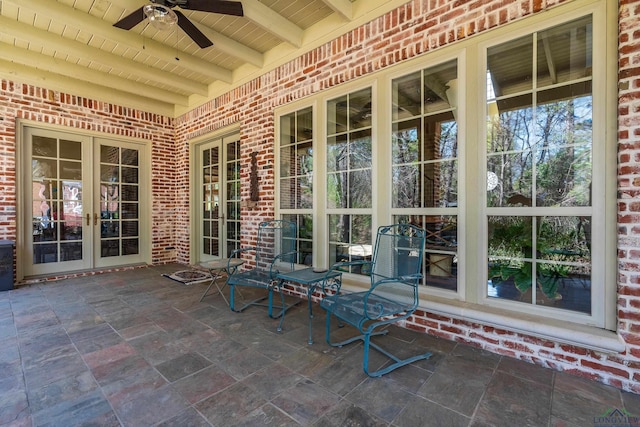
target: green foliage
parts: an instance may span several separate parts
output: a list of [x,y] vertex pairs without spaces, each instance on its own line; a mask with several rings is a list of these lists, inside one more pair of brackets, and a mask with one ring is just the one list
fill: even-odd
[[[490,239],[491,247],[491,253],[510,258],[493,260],[489,268],[489,278],[498,283],[503,281],[512,280],[516,288],[522,293],[530,289],[534,283],[532,259],[534,259],[533,242],[532,218],[505,217],[499,219]],[[536,254],[546,253],[551,259],[561,260],[562,254],[553,255],[553,248],[571,241],[570,233],[558,233],[552,223],[538,218],[537,223]],[[569,266],[549,263],[537,263],[535,281],[547,298],[555,299],[559,296],[557,290],[560,279],[569,275]]]

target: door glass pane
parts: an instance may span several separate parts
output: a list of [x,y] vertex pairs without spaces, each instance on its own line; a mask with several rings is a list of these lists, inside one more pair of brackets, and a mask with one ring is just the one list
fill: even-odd
[[241,237],[240,228],[240,202],[241,198],[240,189],[240,140],[233,138],[224,140],[227,155],[226,162],[226,180],[228,192],[225,196],[226,200],[226,215],[225,226],[227,230],[226,239],[226,252],[225,256],[229,256],[233,250],[240,249],[240,241]]
[[137,150],[101,144],[100,149],[100,241],[100,256],[104,258],[139,254],[139,244],[140,232],[139,221],[140,187],[139,154]]
[[81,142],[34,135],[31,140],[31,184],[32,226],[33,264],[55,263],[82,259],[82,224],[83,202]]
[[139,154],[138,150],[132,149],[124,149],[123,147],[122,152],[122,159],[121,164],[124,165],[135,166],[139,166]]
[[221,202],[220,198],[221,194],[220,181],[220,148],[216,146],[210,149],[207,149],[202,152],[202,176],[203,184],[202,217],[203,251],[205,254],[213,256],[220,256],[219,249],[219,216],[221,213]]
[[240,152],[239,140],[234,137],[229,138],[225,137],[211,142],[199,150],[200,198],[199,204],[200,208],[198,213],[200,222],[199,231],[201,235],[199,242],[200,257],[205,261],[211,258],[227,257],[234,250],[240,247]]

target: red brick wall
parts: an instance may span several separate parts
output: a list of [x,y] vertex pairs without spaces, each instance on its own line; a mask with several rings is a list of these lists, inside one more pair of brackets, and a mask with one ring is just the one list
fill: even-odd
[[[618,149],[618,325],[618,331],[627,344],[627,353],[612,359],[616,366],[629,372],[631,380],[635,381],[632,390],[640,394],[640,166],[640,0],[619,0],[619,64]],[[619,363],[626,365],[623,369]]]
[[86,98],[53,91],[43,88],[2,80],[0,90],[0,177],[2,184],[0,188],[0,238],[5,239],[16,240],[16,196],[15,192],[16,174],[16,120],[21,119],[118,136],[128,137],[152,141],[152,166],[153,216],[152,256],[154,264],[173,261],[173,251],[166,251],[165,247],[174,243],[174,225],[165,219],[175,216],[175,183],[176,179],[174,133],[174,119]]
[[[185,153],[190,139],[237,122],[241,125],[242,162],[243,172],[242,200],[249,199],[249,153],[258,150],[260,166],[271,164],[274,158],[274,108],[357,78],[456,41],[569,1],[557,0],[484,0],[470,1],[424,0],[412,2],[292,61],[178,119],[177,132],[178,150]],[[640,393],[640,267],[637,260],[640,249],[640,183],[638,161],[640,157],[640,144],[636,143],[640,134],[640,95],[638,54],[640,50],[640,0],[622,0],[620,10],[620,74],[630,85],[620,96],[620,186],[623,199],[619,202],[620,220],[620,290],[619,303],[620,331],[627,344],[627,350],[622,354],[610,355],[448,317],[439,316],[421,311],[406,323],[407,327],[456,341],[464,342],[494,352],[600,381],[624,389]],[[242,210],[243,230],[254,231],[258,220],[272,217],[274,213],[274,178],[272,169],[259,167],[261,196],[258,208]],[[177,240],[186,242],[188,238],[187,218],[178,228]],[[186,184],[188,163],[185,154],[181,174]],[[177,202],[181,209],[187,209],[188,200],[185,196]],[[182,251],[178,259],[186,261],[188,253]]]

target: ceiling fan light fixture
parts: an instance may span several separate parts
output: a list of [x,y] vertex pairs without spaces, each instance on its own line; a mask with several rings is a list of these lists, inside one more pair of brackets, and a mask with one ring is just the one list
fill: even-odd
[[178,19],[176,13],[169,8],[163,5],[155,4],[150,4],[145,6],[144,6],[143,10],[150,23],[158,30],[166,30],[170,28],[177,23]]

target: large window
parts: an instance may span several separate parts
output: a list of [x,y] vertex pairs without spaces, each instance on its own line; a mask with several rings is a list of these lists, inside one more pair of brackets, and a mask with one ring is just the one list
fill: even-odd
[[313,113],[312,108],[310,107],[281,116],[279,125],[280,133],[280,149],[279,206],[282,218],[297,223],[298,229],[297,251],[300,254],[298,264],[311,265],[313,260],[312,238],[313,234],[313,221],[312,217],[313,201],[312,193],[313,189]]
[[591,314],[591,247],[593,158],[592,23],[590,16],[490,47],[487,51],[487,144],[486,148],[488,256],[489,279],[487,293],[489,297]]
[[[615,132],[608,133],[615,118],[609,114],[607,92],[611,87],[608,61],[615,57],[607,51],[605,2],[590,3],[577,15],[572,7],[560,7],[544,18],[538,16],[482,35],[298,102],[279,116],[279,216],[298,221],[302,241],[313,247],[313,257],[303,262],[319,267],[371,257],[372,234],[379,225],[410,222],[427,230],[421,294],[424,307],[433,302],[442,311],[450,303],[452,313],[459,313],[461,304],[481,320],[510,313],[514,320],[526,315],[615,329],[615,240],[615,211],[607,207],[615,197]],[[363,271],[356,269],[344,275],[345,285],[363,286]],[[311,170],[316,182],[311,192]]]
[[392,177],[392,205],[395,223],[411,223],[425,229],[427,236],[423,285],[457,291],[457,263],[458,149],[456,114],[457,96],[457,61],[453,60],[392,80],[392,133],[391,137]]
[[[329,263],[371,259],[372,245],[372,90],[368,88],[327,101],[327,130],[326,153],[327,177],[326,182],[329,248]],[[353,273],[361,273],[361,269],[355,268]]]

